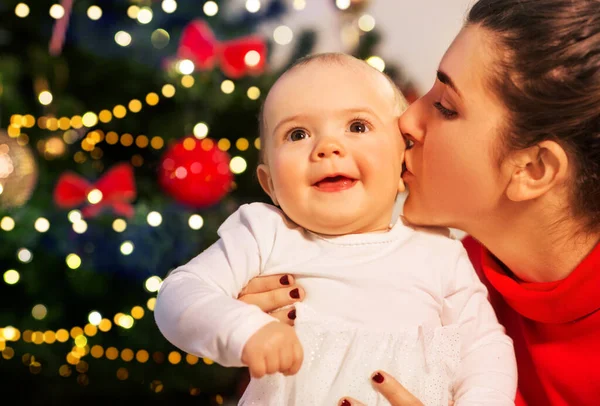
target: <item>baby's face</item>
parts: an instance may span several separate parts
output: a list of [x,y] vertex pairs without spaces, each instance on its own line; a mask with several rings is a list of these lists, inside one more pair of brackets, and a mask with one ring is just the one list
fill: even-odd
[[313,61],[306,65],[297,67],[283,76],[271,89],[264,107],[264,153],[265,163],[258,168],[259,180],[271,197],[294,222],[312,231],[323,234],[336,235],[384,230],[388,226],[397,191],[403,190],[401,174],[405,143],[398,128],[397,120],[401,112],[392,86],[382,74],[357,61],[350,60],[344,64]]

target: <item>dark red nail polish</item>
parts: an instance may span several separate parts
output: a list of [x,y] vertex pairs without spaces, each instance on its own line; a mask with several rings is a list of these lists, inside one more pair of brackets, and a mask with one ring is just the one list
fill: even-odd
[[351,403],[346,399],[345,399],[341,402],[341,406],[351,406]]
[[287,313],[289,314],[287,315],[290,320],[295,320],[296,318],[296,311],[297,310],[293,309]]
[[290,284],[289,280],[288,275],[285,275],[280,278],[280,284],[283,285],[288,285]]
[[298,288],[296,288],[289,292],[291,298],[296,299],[300,298],[300,296]]
[[379,384],[381,384],[384,380],[384,378],[382,374],[380,373],[376,373],[372,378],[372,380]]

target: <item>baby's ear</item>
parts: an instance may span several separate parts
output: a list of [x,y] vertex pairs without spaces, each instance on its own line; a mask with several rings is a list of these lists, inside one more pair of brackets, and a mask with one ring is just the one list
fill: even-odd
[[268,165],[264,164],[260,164],[257,168],[257,176],[260,184],[262,188],[270,197],[274,205],[279,206],[273,185],[272,179]]

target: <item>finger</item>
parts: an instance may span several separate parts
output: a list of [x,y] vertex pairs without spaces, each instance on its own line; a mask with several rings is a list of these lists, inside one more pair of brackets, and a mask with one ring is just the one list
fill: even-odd
[[378,371],[371,376],[373,385],[377,391],[381,393],[391,404],[393,406],[423,406],[423,404],[405,388],[395,379],[384,371]]
[[338,402],[338,406],[366,406],[364,403],[360,402],[355,399],[348,397],[347,397],[340,399],[340,401]]
[[273,354],[273,353],[269,354],[265,359],[266,370],[266,374],[270,375],[275,373],[279,371],[279,351],[277,351],[277,352]]
[[265,312],[270,312],[275,310],[292,304],[299,301],[302,301],[305,295],[304,290],[296,284],[289,287],[276,289],[267,292],[252,294],[248,294],[238,299],[248,304],[252,304],[256,305]]
[[279,360],[279,367],[278,371],[280,372],[284,372],[288,371],[292,364],[293,363],[294,353],[293,347],[283,347],[280,349]]
[[264,376],[266,372],[266,368],[264,360],[258,359],[253,359],[249,366],[249,371],[252,377],[255,378],[260,378]]
[[294,361],[288,372],[291,375],[297,374],[302,365],[303,361],[303,349],[300,343],[298,341],[294,346]]
[[280,322],[293,326],[295,321],[296,316],[296,312],[295,308],[291,307],[292,308],[288,307],[288,308],[281,309],[268,313],[272,316],[279,320]]
[[284,274],[280,274],[278,275],[273,275],[256,277],[251,280],[246,287],[244,287],[240,293],[239,297],[249,294],[253,294],[266,292],[286,286],[290,286],[294,284],[295,280],[292,275]]

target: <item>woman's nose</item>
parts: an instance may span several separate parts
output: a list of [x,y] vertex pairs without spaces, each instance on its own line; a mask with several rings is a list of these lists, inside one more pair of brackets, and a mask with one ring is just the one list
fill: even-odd
[[422,99],[419,99],[412,104],[401,116],[398,121],[400,131],[407,141],[407,144],[411,144],[414,142],[419,143],[423,142],[425,133],[423,124],[424,120],[424,112],[422,108]]

